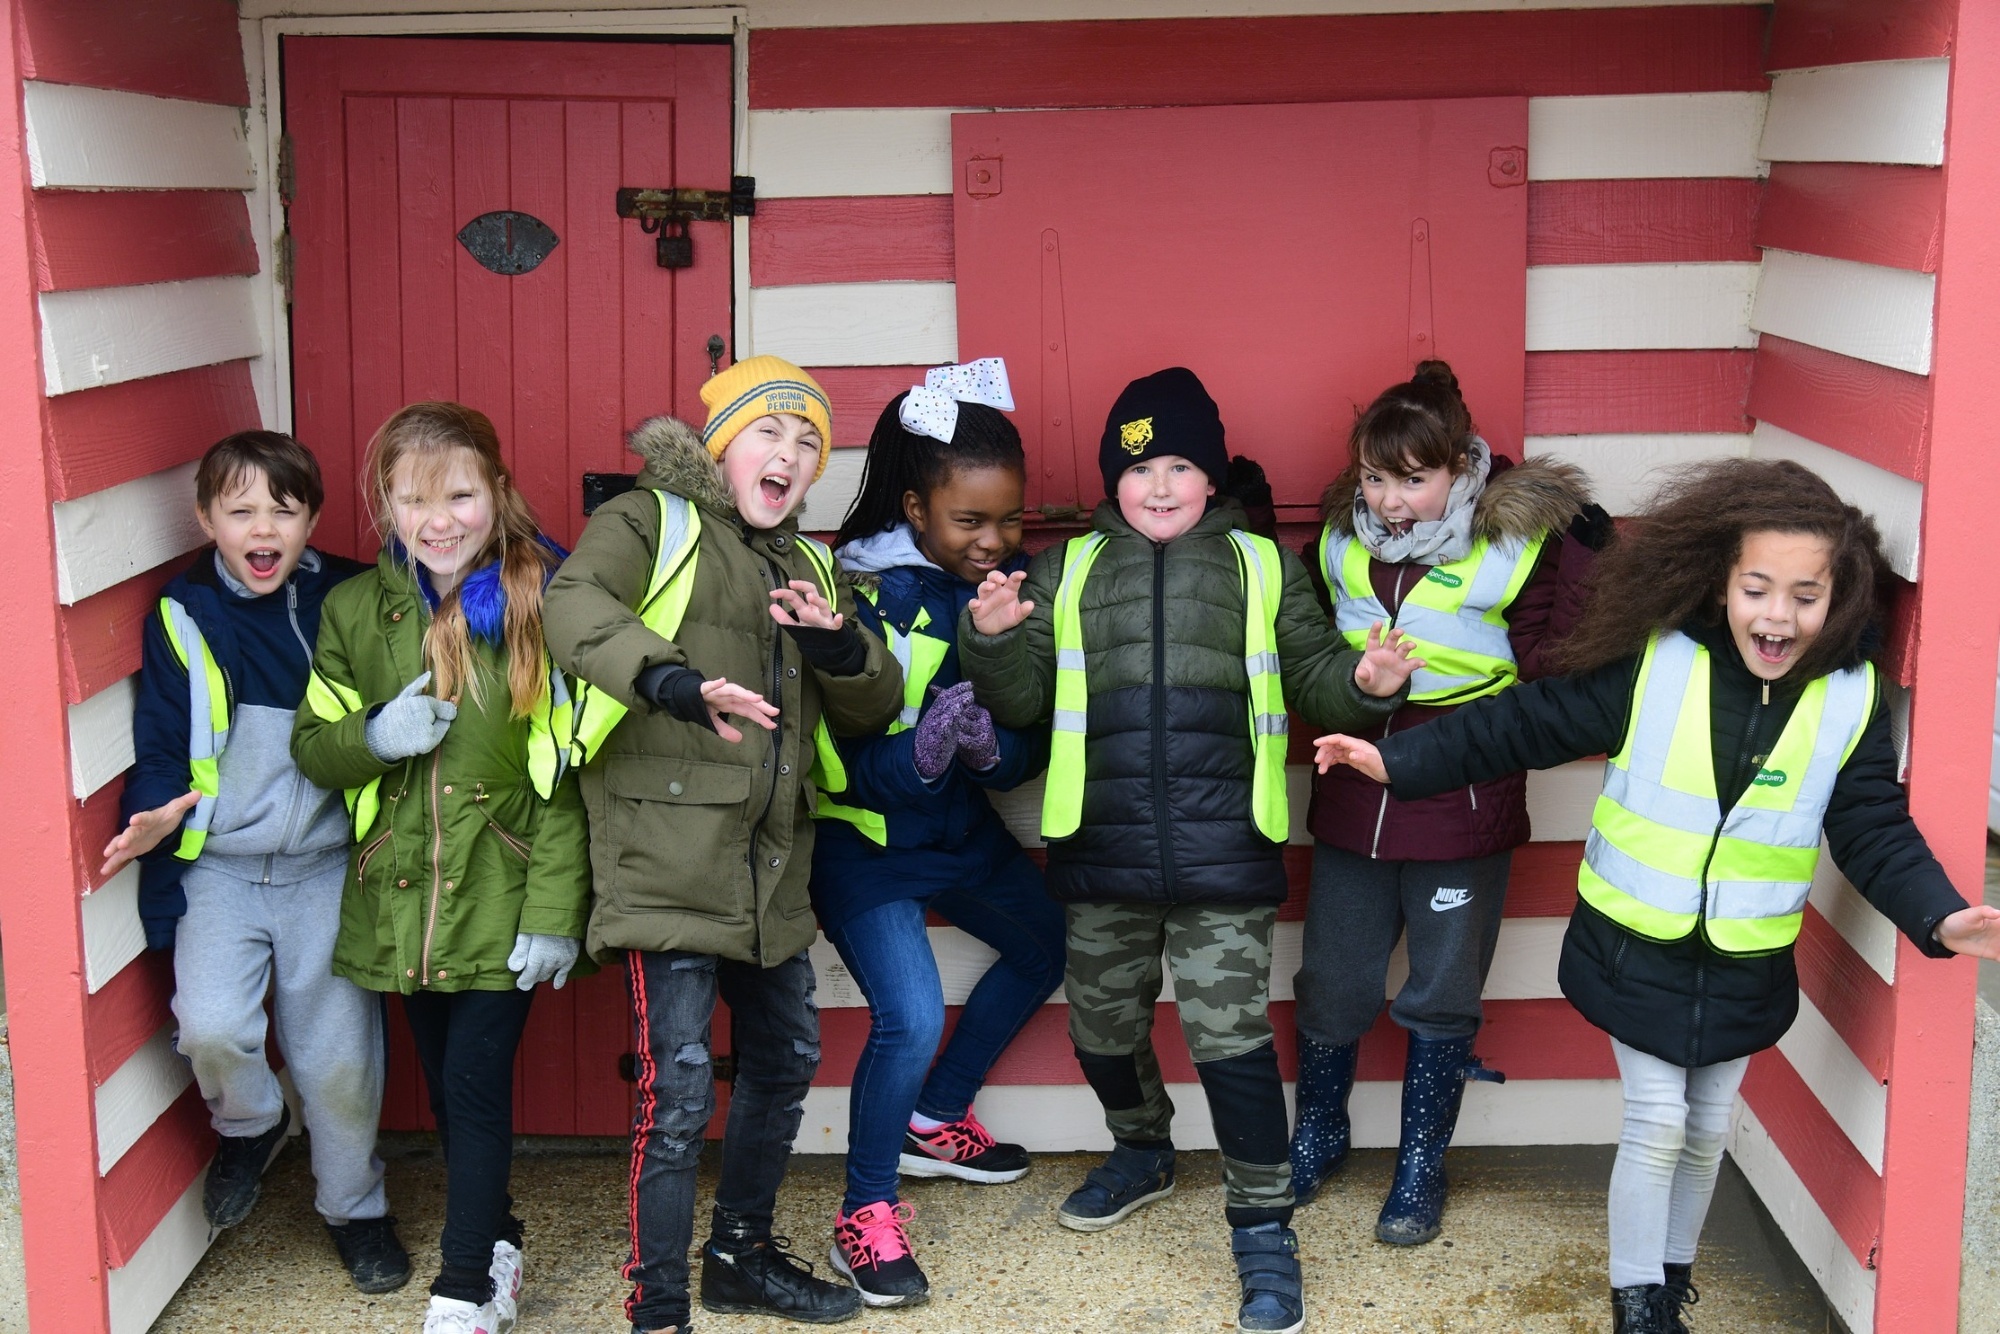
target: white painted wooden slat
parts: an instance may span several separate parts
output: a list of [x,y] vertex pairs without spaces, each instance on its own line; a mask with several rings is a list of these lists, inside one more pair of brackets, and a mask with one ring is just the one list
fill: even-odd
[[119,871],[110,881],[82,897],[81,914],[87,989],[96,993],[145,949],[144,931],[138,912],[139,867],[134,863]]
[[1902,578],[1914,581],[1919,575],[1924,485],[1765,422],[1758,422],[1752,435],[1751,456],[1763,459],[1786,459],[1799,463],[1821,476],[1846,502],[1863,510],[1875,520],[1890,567]]
[[202,1209],[204,1177],[198,1175],[124,1266],[107,1273],[111,1334],[145,1334],[205,1253],[215,1233],[206,1222]]
[[73,797],[84,800],[125,771],[136,759],[132,718],[136,697],[136,677],[126,677],[67,709]]
[[[866,460],[867,449],[858,446],[834,449],[827,460],[825,471],[809,490],[799,512],[800,527],[807,532],[830,532],[838,528],[858,494]],[[851,432],[864,441],[869,427],[865,422],[835,423],[836,431],[844,435]]]
[[882,282],[753,288],[751,292],[751,324],[757,352],[779,355],[798,364],[835,366],[933,364],[957,360],[955,282]]
[[1752,263],[1688,263],[1684,264],[1598,264],[1530,267],[1527,271],[1526,310],[1526,346],[1529,351],[1754,347],[1749,318],[1760,266]]
[[23,84],[27,144],[32,184],[38,188],[115,189],[250,189],[254,184],[243,112],[232,107],[97,88],[30,81]]
[[1636,179],[1678,177],[1758,177],[1769,170],[1756,152],[1765,117],[1766,94],[1753,91],[1630,95],[1537,97],[1529,99],[1529,180]]
[[195,461],[53,505],[59,601],[68,606],[197,547],[204,539],[194,508]]
[[256,314],[252,278],[245,276],[220,276],[157,284],[44,293],[40,297],[45,388],[50,396],[260,355],[263,350]]
[[950,118],[955,111],[976,108],[869,108],[861,109],[758,111],[749,112],[751,162],[760,198],[827,196],[950,194],[954,189]]
[[1857,1263],[1841,1237],[1752,1110],[1740,1101],[1727,1150],[1823,1291],[1851,1334],[1873,1334],[1876,1274]]
[[1751,438],[1747,433],[1685,434],[1606,434],[1563,436],[1528,436],[1524,442],[1526,457],[1555,459],[1581,467],[1589,476],[1597,501],[1615,516],[1632,515],[1643,509],[1660,483],[1676,468],[1717,458],[1748,456]]
[[1810,903],[1885,982],[1893,983],[1895,977],[1898,933],[1890,921],[1870,905],[1839,871],[1824,844],[1810,893]]
[[1828,161],[1903,164],[1936,166],[1942,164],[1951,65],[1948,56],[1928,59],[1851,64],[1775,73],[1759,153],[1769,161]]
[[1778,1043],[1779,1050],[1878,1175],[1883,1169],[1887,1089],[1873,1076],[1803,991],[1797,1020]]
[[[909,0],[747,0],[734,10],[659,10],[659,0],[595,0],[591,11],[546,12],[549,0],[426,0],[422,14],[375,16],[363,31],[434,31],[441,23],[438,11],[475,10],[483,14],[522,14],[519,21],[536,29],[591,31],[631,27],[617,11],[654,11],[691,25],[689,16],[747,14],[751,28],[909,25],[913,20]],[[1496,8],[1494,0],[991,0],[989,0],[974,5],[942,6],[921,13],[923,23],[1054,21],[1072,19],[1180,18],[1310,14],[1460,12]],[[316,27],[307,16],[344,16],[372,6],[353,0],[242,0],[238,8],[243,19],[286,17],[286,29]],[[1654,6],[1660,0],[1508,0],[1508,9],[1611,9]],[[1674,0],[1679,5],[1736,5],[1741,0]],[[491,21],[491,28],[513,27],[511,21]]]
[[1767,249],[1749,323],[1753,329],[1913,373],[1930,373],[1936,275],[1848,260]]
[[99,1175],[107,1173],[194,1079],[190,1065],[173,1048],[174,1023],[169,1021],[98,1086],[94,1095]]

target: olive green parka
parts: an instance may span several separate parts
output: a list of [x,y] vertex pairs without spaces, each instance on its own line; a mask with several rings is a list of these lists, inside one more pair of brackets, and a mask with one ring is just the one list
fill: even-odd
[[506,963],[518,933],[582,937],[591,900],[584,813],[574,773],[563,776],[546,802],[535,792],[527,767],[529,722],[513,718],[502,651],[474,638],[478,693],[465,689],[444,740],[428,754],[386,764],[372,754],[364,738],[367,716],[426,670],[421,644],[430,613],[409,565],[389,548],[374,568],[334,588],[324,604],[312,669],[325,683],[358,692],[363,706],[334,721],[320,717],[309,703],[297,711],[291,750],[302,774],[324,788],[352,790],[380,777],[380,815],[350,857],[332,969],[371,991],[509,990],[517,979]]
[[[746,525],[697,431],[664,416],[645,422],[630,442],[644,462],[637,489],[599,507],[547,591],[544,628],[557,663],[631,708],[582,772],[597,896],[587,939],[591,952],[687,950],[772,967],[809,947],[817,932],[807,890],[811,862],[813,731],[823,712],[836,735],[861,735],[884,729],[901,708],[901,671],[880,640],[861,629],[867,664],[855,676],[833,677],[811,667],[772,616],[770,591],[816,575],[791,519],[769,531]],[[639,674],[658,663],[680,665],[757,690],[781,711],[774,732],[739,719],[743,741],[729,743],[705,725],[682,721],[635,696]],[[660,536],[657,487],[681,495],[699,507],[702,523],[694,587],[674,642],[648,630],[634,610],[648,586]],[[851,582],[839,575],[836,608],[851,623],[855,615]]]

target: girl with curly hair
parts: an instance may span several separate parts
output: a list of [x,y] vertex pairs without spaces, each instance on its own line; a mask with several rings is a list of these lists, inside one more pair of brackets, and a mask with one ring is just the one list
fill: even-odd
[[1679,1312],[1696,1297],[1690,1270],[1719,1167],[1735,1094],[1751,1055],[1776,1043],[1797,1016],[1799,991],[1793,953],[1824,835],[1838,869],[1927,955],[2000,957],[2000,908],[1966,906],[1910,818],[1875,663],[1885,568],[1874,523],[1809,470],[1791,462],[1730,459],[1683,471],[1598,559],[1591,602],[1557,654],[1565,674],[1518,686],[1379,744],[1337,734],[1317,739],[1318,765],[1349,764],[1406,799],[1599,754],[1609,755],[1561,957],[1559,985],[1583,1016],[1611,1036],[1625,1092],[1625,1121],[1609,1190],[1610,1281],[1616,1332],[1658,1334],[1685,1328]]

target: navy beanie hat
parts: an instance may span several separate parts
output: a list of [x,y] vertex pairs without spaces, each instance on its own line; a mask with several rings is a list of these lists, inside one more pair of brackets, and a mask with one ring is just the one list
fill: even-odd
[[1115,496],[1119,477],[1132,465],[1157,456],[1182,456],[1198,467],[1219,487],[1226,478],[1229,463],[1220,411],[1196,375],[1185,367],[1172,367],[1135,380],[1125,387],[1110,410],[1100,447],[1100,463],[1106,496]]

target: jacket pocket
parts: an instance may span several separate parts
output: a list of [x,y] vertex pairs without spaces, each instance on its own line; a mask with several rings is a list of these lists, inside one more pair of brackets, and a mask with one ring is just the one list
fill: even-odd
[[751,786],[751,771],[745,766],[674,758],[619,754],[607,758],[606,787],[613,795],[632,800],[680,805],[705,805],[742,804],[748,800]]
[[530,862],[532,855],[532,845],[507,830],[489,816],[485,816],[482,810],[486,823],[499,840],[524,863]]
[[754,782],[749,767],[673,757],[618,754],[606,757],[605,789],[612,818],[607,822],[608,854],[614,869],[607,896],[619,908],[639,912],[664,911],[690,913],[729,923],[750,922],[755,911],[748,868],[750,812]]
[[393,833],[393,828],[385,828],[368,843],[361,848],[356,858],[355,879],[358,887],[365,888],[366,883],[365,878],[371,861],[390,839]]

